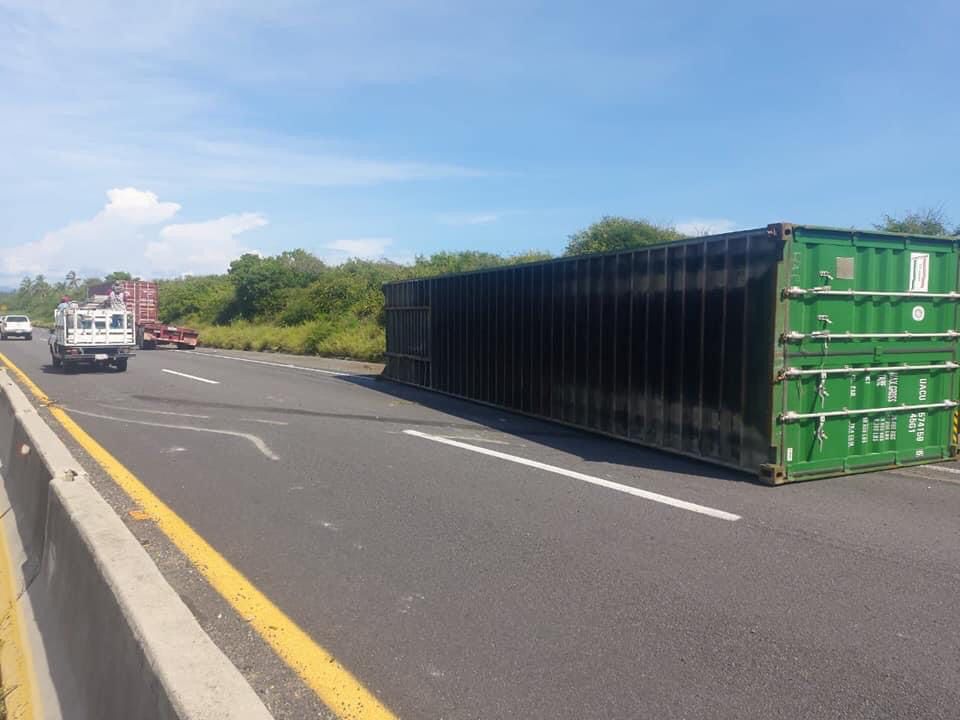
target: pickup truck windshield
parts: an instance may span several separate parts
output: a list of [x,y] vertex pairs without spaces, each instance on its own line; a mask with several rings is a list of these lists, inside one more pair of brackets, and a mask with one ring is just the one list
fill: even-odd
[[28,322],[28,318],[25,316],[7,316],[5,319],[6,322],[18,322],[22,323],[24,322]]

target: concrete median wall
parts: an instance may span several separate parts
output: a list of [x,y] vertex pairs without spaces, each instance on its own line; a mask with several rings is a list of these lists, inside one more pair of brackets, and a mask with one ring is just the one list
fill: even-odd
[[13,381],[0,370],[0,441],[2,525],[14,567],[14,582],[22,615],[27,618],[38,679],[33,697],[34,717],[86,720],[223,719],[265,720],[271,717],[256,693],[207,635],[115,512],[89,483],[87,475]]

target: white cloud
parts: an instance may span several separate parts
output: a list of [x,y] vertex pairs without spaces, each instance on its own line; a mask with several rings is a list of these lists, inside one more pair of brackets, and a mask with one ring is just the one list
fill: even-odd
[[147,225],[159,223],[169,219],[175,215],[182,208],[179,204],[172,202],[160,202],[156,194],[149,191],[140,191],[135,188],[115,188],[107,191],[109,202],[96,218],[113,219],[133,225]]
[[247,252],[255,252],[241,244],[238,236],[251,230],[267,225],[267,219],[257,212],[229,215],[209,221],[168,225],[160,231],[158,239],[147,244],[144,255],[154,271],[163,273],[192,274],[217,273],[225,271],[232,260]]
[[154,192],[128,187],[107,190],[108,203],[91,219],[71,223],[64,227],[47,233],[38,240],[5,249],[0,255],[0,283],[16,284],[23,275],[44,274],[52,280],[59,279],[71,270],[83,275],[97,275],[114,270],[138,269],[144,277],[224,272],[232,260],[250,250],[241,244],[238,236],[267,224],[266,218],[258,213],[240,213],[202,222],[165,224],[180,212],[181,204],[160,200]]
[[678,222],[675,226],[678,231],[685,235],[694,237],[729,232],[737,229],[737,223],[733,220],[722,218],[691,218]]
[[58,230],[47,233],[39,240],[5,249],[0,257],[0,272],[6,275],[16,275],[42,273],[58,274],[67,270],[94,265],[111,266],[124,264],[125,252],[130,241],[136,238],[142,228],[160,223],[173,217],[180,209],[180,205],[173,202],[161,202],[155,193],[130,187],[107,190],[108,203],[91,219],[72,223]]
[[487,212],[489,213],[461,213],[443,214],[438,217],[438,222],[445,225],[458,226],[462,226],[488,224],[498,221],[501,216],[499,213]]
[[373,260],[385,258],[387,249],[393,242],[392,238],[380,237],[370,238],[338,239],[322,247],[328,252],[323,254],[323,260],[330,264],[339,264],[349,259],[356,258]]

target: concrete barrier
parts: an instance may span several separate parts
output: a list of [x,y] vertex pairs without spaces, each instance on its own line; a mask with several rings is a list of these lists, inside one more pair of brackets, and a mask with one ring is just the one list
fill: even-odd
[[3,372],[0,376],[0,474],[3,478],[4,510],[10,509],[12,517],[8,519],[15,528],[18,541],[8,543],[17,565],[14,579],[19,595],[39,570],[42,555],[49,483],[54,476],[66,478],[80,477],[86,480],[86,473],[12,380]]
[[19,610],[27,621],[38,679],[32,702],[35,718],[90,720],[134,719],[143,720],[266,720],[271,717],[254,690],[210,639],[125,525],[89,482],[85,472],[5,372],[0,372],[0,457],[2,524],[10,555],[14,558]]

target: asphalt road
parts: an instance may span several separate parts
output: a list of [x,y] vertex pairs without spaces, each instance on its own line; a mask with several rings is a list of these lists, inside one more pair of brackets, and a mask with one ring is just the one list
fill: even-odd
[[[767,488],[735,473],[361,376],[342,376],[172,351],[141,352],[124,372],[63,374],[50,368],[44,337],[3,344],[1,350],[97,439],[401,718],[957,718],[960,706],[960,468],[953,464]],[[221,619],[208,590],[152,542],[160,566],[259,691],[270,695],[276,717],[322,716],[324,710],[269,651],[256,647],[242,623]],[[634,487],[704,508],[677,507],[628,491]],[[565,475],[474,448],[555,466]],[[231,353],[270,362],[270,355]]]

